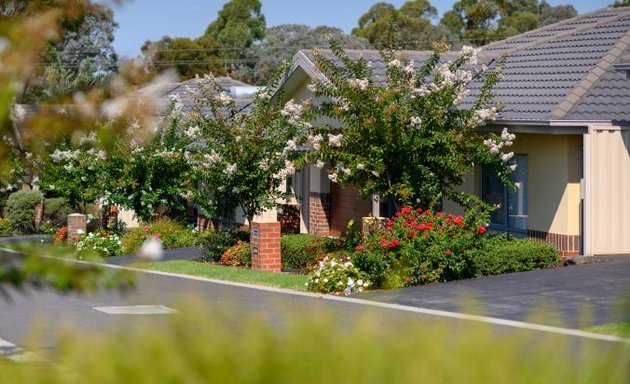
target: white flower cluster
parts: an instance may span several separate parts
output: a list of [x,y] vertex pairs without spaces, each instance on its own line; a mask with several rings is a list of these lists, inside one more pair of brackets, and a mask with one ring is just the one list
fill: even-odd
[[58,163],[65,160],[75,160],[79,157],[80,153],[80,150],[70,151],[71,150],[64,151],[58,150],[60,149],[55,149],[55,150],[51,156],[53,162]]
[[410,125],[415,128],[419,128],[420,127],[422,123],[422,119],[418,116],[412,116],[410,120]]
[[173,109],[172,113],[175,114],[180,114],[183,108],[183,104],[178,94],[171,94],[173,95],[169,95],[169,98],[173,104]]
[[342,144],[343,134],[333,135],[334,134],[329,134],[328,137],[329,145],[332,147],[341,147]]
[[83,145],[87,143],[89,144],[91,143],[95,143],[97,140],[96,132],[93,131],[89,133],[89,134],[81,136],[78,141],[79,145]]
[[216,152],[213,149],[210,154],[204,154],[204,159],[207,164],[208,168],[219,162],[222,160],[221,156]]
[[96,150],[95,148],[91,148],[85,152],[87,153],[87,154],[96,158],[97,160],[102,161],[106,160],[107,156],[106,152],[102,150]]
[[309,135],[306,140],[306,144],[312,147],[314,150],[319,151],[321,147],[321,142],[323,141],[323,137],[320,133],[316,135]]
[[226,167],[226,169],[224,171],[225,174],[230,175],[234,174],[235,173],[237,169],[237,165],[235,164],[228,164]]
[[195,139],[199,136],[201,132],[200,128],[196,125],[194,126],[189,126],[185,131],[185,135],[189,138],[194,140]]
[[304,285],[310,290],[325,293],[343,292],[343,294],[348,295],[357,292],[361,292],[372,284],[366,279],[362,278],[362,275],[350,260],[346,261],[337,260],[333,257],[327,256],[319,263],[317,268],[309,277],[309,281]]
[[233,101],[233,99],[225,92],[220,92],[219,95],[215,96],[214,100],[220,104],[223,105],[228,105],[232,103]]
[[396,59],[394,59],[389,62],[388,63],[388,67],[393,68],[391,67],[400,68],[402,64],[400,60]]
[[[509,162],[513,158],[514,154],[513,152],[503,152],[502,150],[513,145],[513,141],[516,137],[515,135],[509,132],[507,128],[504,128],[498,140],[494,140],[492,138],[484,140],[484,145],[486,145],[491,153],[498,156],[505,163]],[[508,167],[513,171],[516,169],[516,164],[513,164]]]
[[289,153],[297,150],[297,143],[294,141],[296,140],[288,140],[285,144],[285,146],[283,150],[283,155],[285,155]]
[[484,125],[486,121],[491,120],[495,120],[497,113],[497,107],[489,107],[491,108],[482,109],[475,111],[472,118],[471,123],[473,127]]
[[365,78],[363,79],[348,79],[347,81],[350,87],[364,91],[368,89],[369,85],[369,79]]
[[258,97],[262,100],[270,100],[271,98],[271,94],[266,90],[260,90],[257,94]]
[[415,72],[415,65],[414,60],[411,60],[402,70],[408,75],[413,75]]
[[464,45],[461,50],[460,55],[464,60],[467,64],[475,65],[479,62],[477,56],[480,50],[481,49],[475,49],[474,47],[470,46]]
[[289,100],[285,105],[281,111],[282,115],[287,118],[287,120],[290,124],[298,126],[302,126],[304,122],[301,122],[301,117],[303,110],[303,106],[300,104],[296,104],[293,100]]
[[12,107],[10,115],[11,119],[15,121],[19,122],[24,120],[26,116],[26,112],[24,106],[20,104],[13,104]]

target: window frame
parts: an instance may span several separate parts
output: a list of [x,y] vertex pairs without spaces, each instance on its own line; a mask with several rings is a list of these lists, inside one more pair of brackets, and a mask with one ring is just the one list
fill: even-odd
[[[529,208],[527,215],[528,218],[526,228],[518,228],[509,226],[509,214],[508,205],[509,191],[507,186],[503,185],[503,191],[502,204],[505,208],[503,217],[505,225],[491,221],[489,224],[490,229],[503,232],[509,232],[521,234],[527,234],[529,229]],[[485,201],[484,178],[484,171],[483,167],[480,167],[479,178],[480,195],[483,201]],[[528,168],[527,175],[529,175],[529,167],[528,154],[524,153],[515,153],[513,158],[515,162],[516,156],[525,156],[526,162]],[[529,187],[528,192],[523,198],[529,203]],[[526,180],[526,181],[528,185],[528,180]]]

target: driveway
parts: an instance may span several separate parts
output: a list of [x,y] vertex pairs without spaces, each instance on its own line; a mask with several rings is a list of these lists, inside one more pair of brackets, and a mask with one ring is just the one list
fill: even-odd
[[509,320],[522,321],[578,329],[586,326],[621,321],[630,321],[630,256],[606,256],[597,258],[595,262],[557,268],[458,281],[387,291],[376,291],[360,294],[356,298],[401,305],[481,315]]

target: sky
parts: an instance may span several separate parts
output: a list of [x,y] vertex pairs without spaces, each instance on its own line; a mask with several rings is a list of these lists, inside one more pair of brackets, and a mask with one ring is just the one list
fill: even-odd
[[[117,53],[122,57],[134,57],[139,54],[141,45],[147,40],[158,40],[163,36],[196,38],[203,34],[208,24],[216,19],[218,12],[228,0],[127,0],[121,5],[113,4],[114,18],[119,25],[114,43]],[[288,23],[303,24],[313,27],[320,25],[326,25],[338,27],[348,33],[355,27],[360,16],[380,0],[261,0],[263,13],[266,18],[267,27]],[[614,2],[613,0],[546,0],[552,5],[572,4],[580,14],[595,10]],[[451,8],[454,0],[432,0],[431,2],[438,10],[438,17]],[[384,0],[398,8],[407,0]]]

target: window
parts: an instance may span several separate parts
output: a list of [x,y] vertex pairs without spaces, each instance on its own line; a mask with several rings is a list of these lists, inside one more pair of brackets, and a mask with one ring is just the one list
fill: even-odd
[[517,167],[515,171],[511,174],[511,178],[516,187],[515,191],[505,187],[496,173],[482,170],[482,199],[487,202],[498,207],[491,214],[491,225],[498,229],[510,229],[523,231],[527,230],[528,211],[528,189],[527,176],[528,172],[527,159],[527,155],[515,155],[513,162]]

